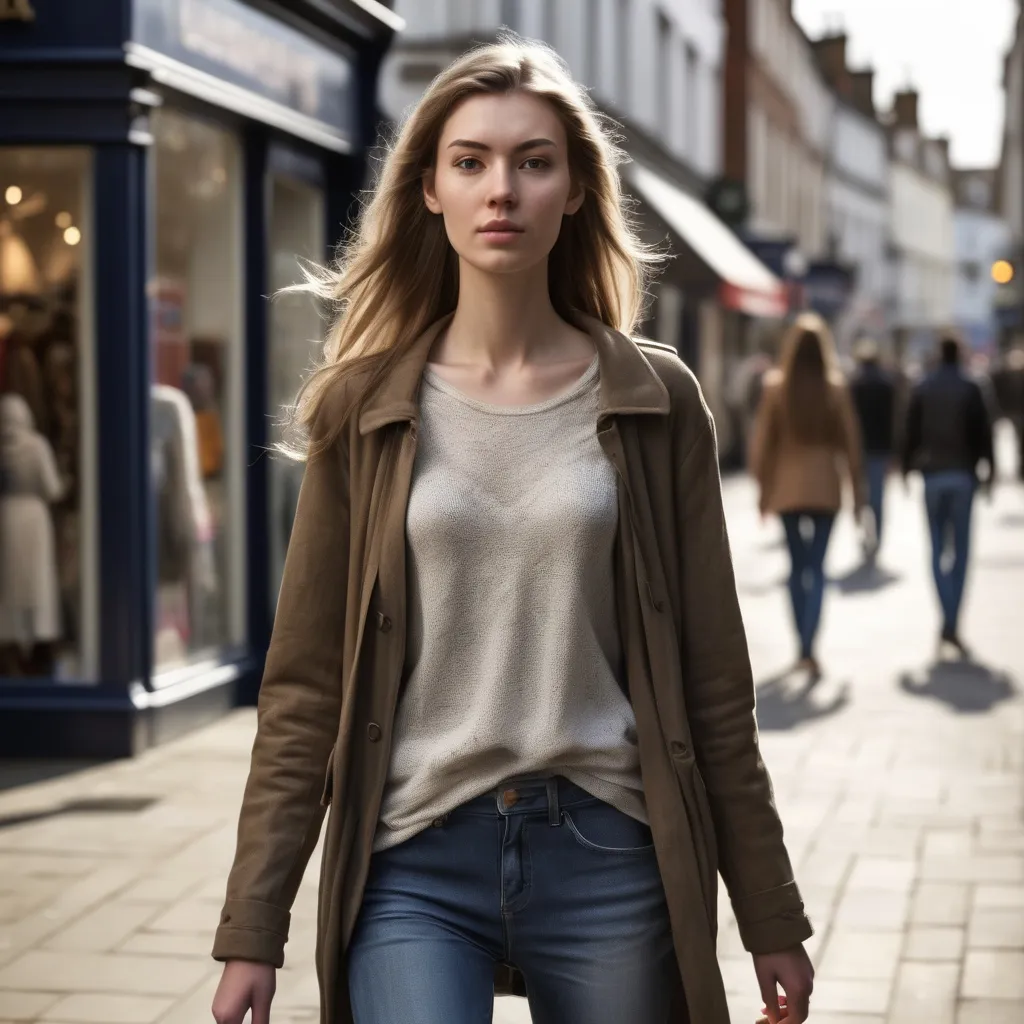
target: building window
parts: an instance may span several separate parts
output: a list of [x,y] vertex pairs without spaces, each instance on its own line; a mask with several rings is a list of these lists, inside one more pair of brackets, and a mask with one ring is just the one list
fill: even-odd
[[630,18],[630,0],[616,0],[617,71],[616,97],[620,110],[629,113],[631,96],[630,79],[632,67],[632,36]]
[[700,148],[699,97],[699,57],[695,48],[689,41],[684,48],[684,102],[685,138],[686,152],[692,157],[698,153]]
[[90,222],[91,158],[87,150],[62,147],[0,148],[0,677],[90,678],[96,672],[95,529],[95,431],[92,344],[91,276],[94,239]]
[[159,671],[205,657],[245,640],[244,571],[244,498],[242,265],[240,148],[236,137],[218,126],[165,108],[153,119],[154,167],[155,274],[149,285],[153,382],[151,392],[151,458],[156,514],[156,577],[154,666]]
[[500,14],[502,24],[506,27],[518,32],[521,31],[521,19],[520,0],[501,0]]
[[[268,389],[271,420],[271,444],[284,440],[281,414],[293,405],[301,384],[318,356],[323,325],[317,305],[305,294],[277,294],[281,289],[303,281],[299,258],[322,262],[325,250],[325,218],[323,192],[318,188],[282,174],[272,178],[269,241],[269,281],[271,294],[276,296],[269,309]],[[269,537],[271,613],[275,612],[287,546],[290,535],[304,466],[278,454],[269,465]]]
[[657,15],[657,63],[655,71],[656,116],[658,129],[664,133],[663,138],[667,139],[671,137],[672,120],[671,116],[672,106],[671,68],[672,54],[672,24],[663,12],[659,11]]

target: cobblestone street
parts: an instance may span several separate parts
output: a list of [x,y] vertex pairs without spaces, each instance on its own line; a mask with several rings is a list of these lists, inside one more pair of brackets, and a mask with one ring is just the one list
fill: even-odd
[[[812,690],[786,668],[794,659],[785,587],[786,560],[777,523],[760,524],[751,482],[739,477],[725,482],[738,577],[758,684],[761,732],[800,884],[817,930],[811,946],[818,973],[811,1020],[821,1024],[1021,1024],[1024,1013],[1024,487],[1006,482],[992,504],[979,501],[964,631],[974,660],[936,663],[937,609],[931,587],[919,482],[908,497],[898,483],[890,486],[886,540],[877,572],[862,571],[850,517],[840,520],[833,544],[820,655],[826,675]],[[199,1024],[210,1019],[209,1007],[219,970],[208,954],[233,846],[235,819],[255,721],[252,711],[240,711],[213,727],[138,758],[0,792],[0,1023],[34,1021],[106,1024]],[[318,1018],[313,956],[317,870],[312,866],[300,890],[273,1016],[275,1024],[306,1024]],[[761,1004],[749,958],[742,950],[723,894],[720,951],[735,1024],[752,1024]],[[494,1018],[504,1024],[529,1020],[523,1001],[501,1000]]]

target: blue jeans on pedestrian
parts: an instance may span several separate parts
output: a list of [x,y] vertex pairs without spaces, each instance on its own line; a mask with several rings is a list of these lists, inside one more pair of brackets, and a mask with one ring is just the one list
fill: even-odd
[[[492,1019],[495,964],[513,964],[524,976],[533,1024],[666,1024],[678,1018],[681,987],[666,903],[650,829],[563,779],[516,782],[467,803],[406,842],[374,855],[359,916],[347,957],[349,990],[355,1024],[484,1024]],[[694,927],[707,927],[704,907],[693,907]]]
[[874,540],[876,549],[880,546],[882,534],[885,484],[891,462],[891,456],[886,454],[869,454],[866,458],[866,468],[868,487],[868,499],[874,522]]
[[924,474],[925,501],[932,546],[932,568],[943,617],[943,631],[955,634],[965,585],[969,552],[971,519],[976,483],[973,473],[965,471],[947,471]]
[[820,621],[825,587],[824,563],[835,514],[830,512],[796,511],[781,514],[791,561],[789,588],[795,624],[799,641],[801,658],[813,657],[813,647]]

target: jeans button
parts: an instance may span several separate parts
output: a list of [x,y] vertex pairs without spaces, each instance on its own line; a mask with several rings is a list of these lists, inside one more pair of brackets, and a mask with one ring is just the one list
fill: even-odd
[[509,789],[503,792],[502,797],[504,805],[507,809],[513,806],[519,801],[519,793],[514,789]]

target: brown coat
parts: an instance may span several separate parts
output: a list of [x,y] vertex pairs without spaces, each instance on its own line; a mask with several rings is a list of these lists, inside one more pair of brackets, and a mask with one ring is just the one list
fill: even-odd
[[[764,953],[793,947],[812,933],[795,883],[757,738],[752,677],[725,529],[713,425],[697,383],[676,355],[631,340],[590,319],[580,320],[598,347],[602,411],[594,428],[619,477],[618,607],[647,801],[690,1017],[700,1024],[728,1024],[729,1014],[716,957],[717,871],[726,880],[747,949]],[[320,830],[325,806],[331,806],[321,869],[317,951],[322,1024],[350,1024],[344,955],[359,911],[388,764],[392,726],[402,678],[406,621],[406,510],[417,440],[418,384],[439,324],[422,336],[326,452],[310,461],[304,477],[261,694],[252,762],[240,816],[237,849],[213,956],[282,964],[292,901]],[[315,436],[338,417],[349,400],[341,387],[324,407]]]
[[856,509],[864,504],[864,470],[859,426],[846,384],[838,377],[831,384],[835,405],[839,412],[841,425],[840,438],[836,444],[807,444],[794,435],[784,407],[785,394],[780,374],[774,370],[765,380],[764,389],[751,441],[750,468],[761,488],[760,506],[762,511],[780,513],[791,511],[837,511],[841,508],[843,476],[849,477]]

